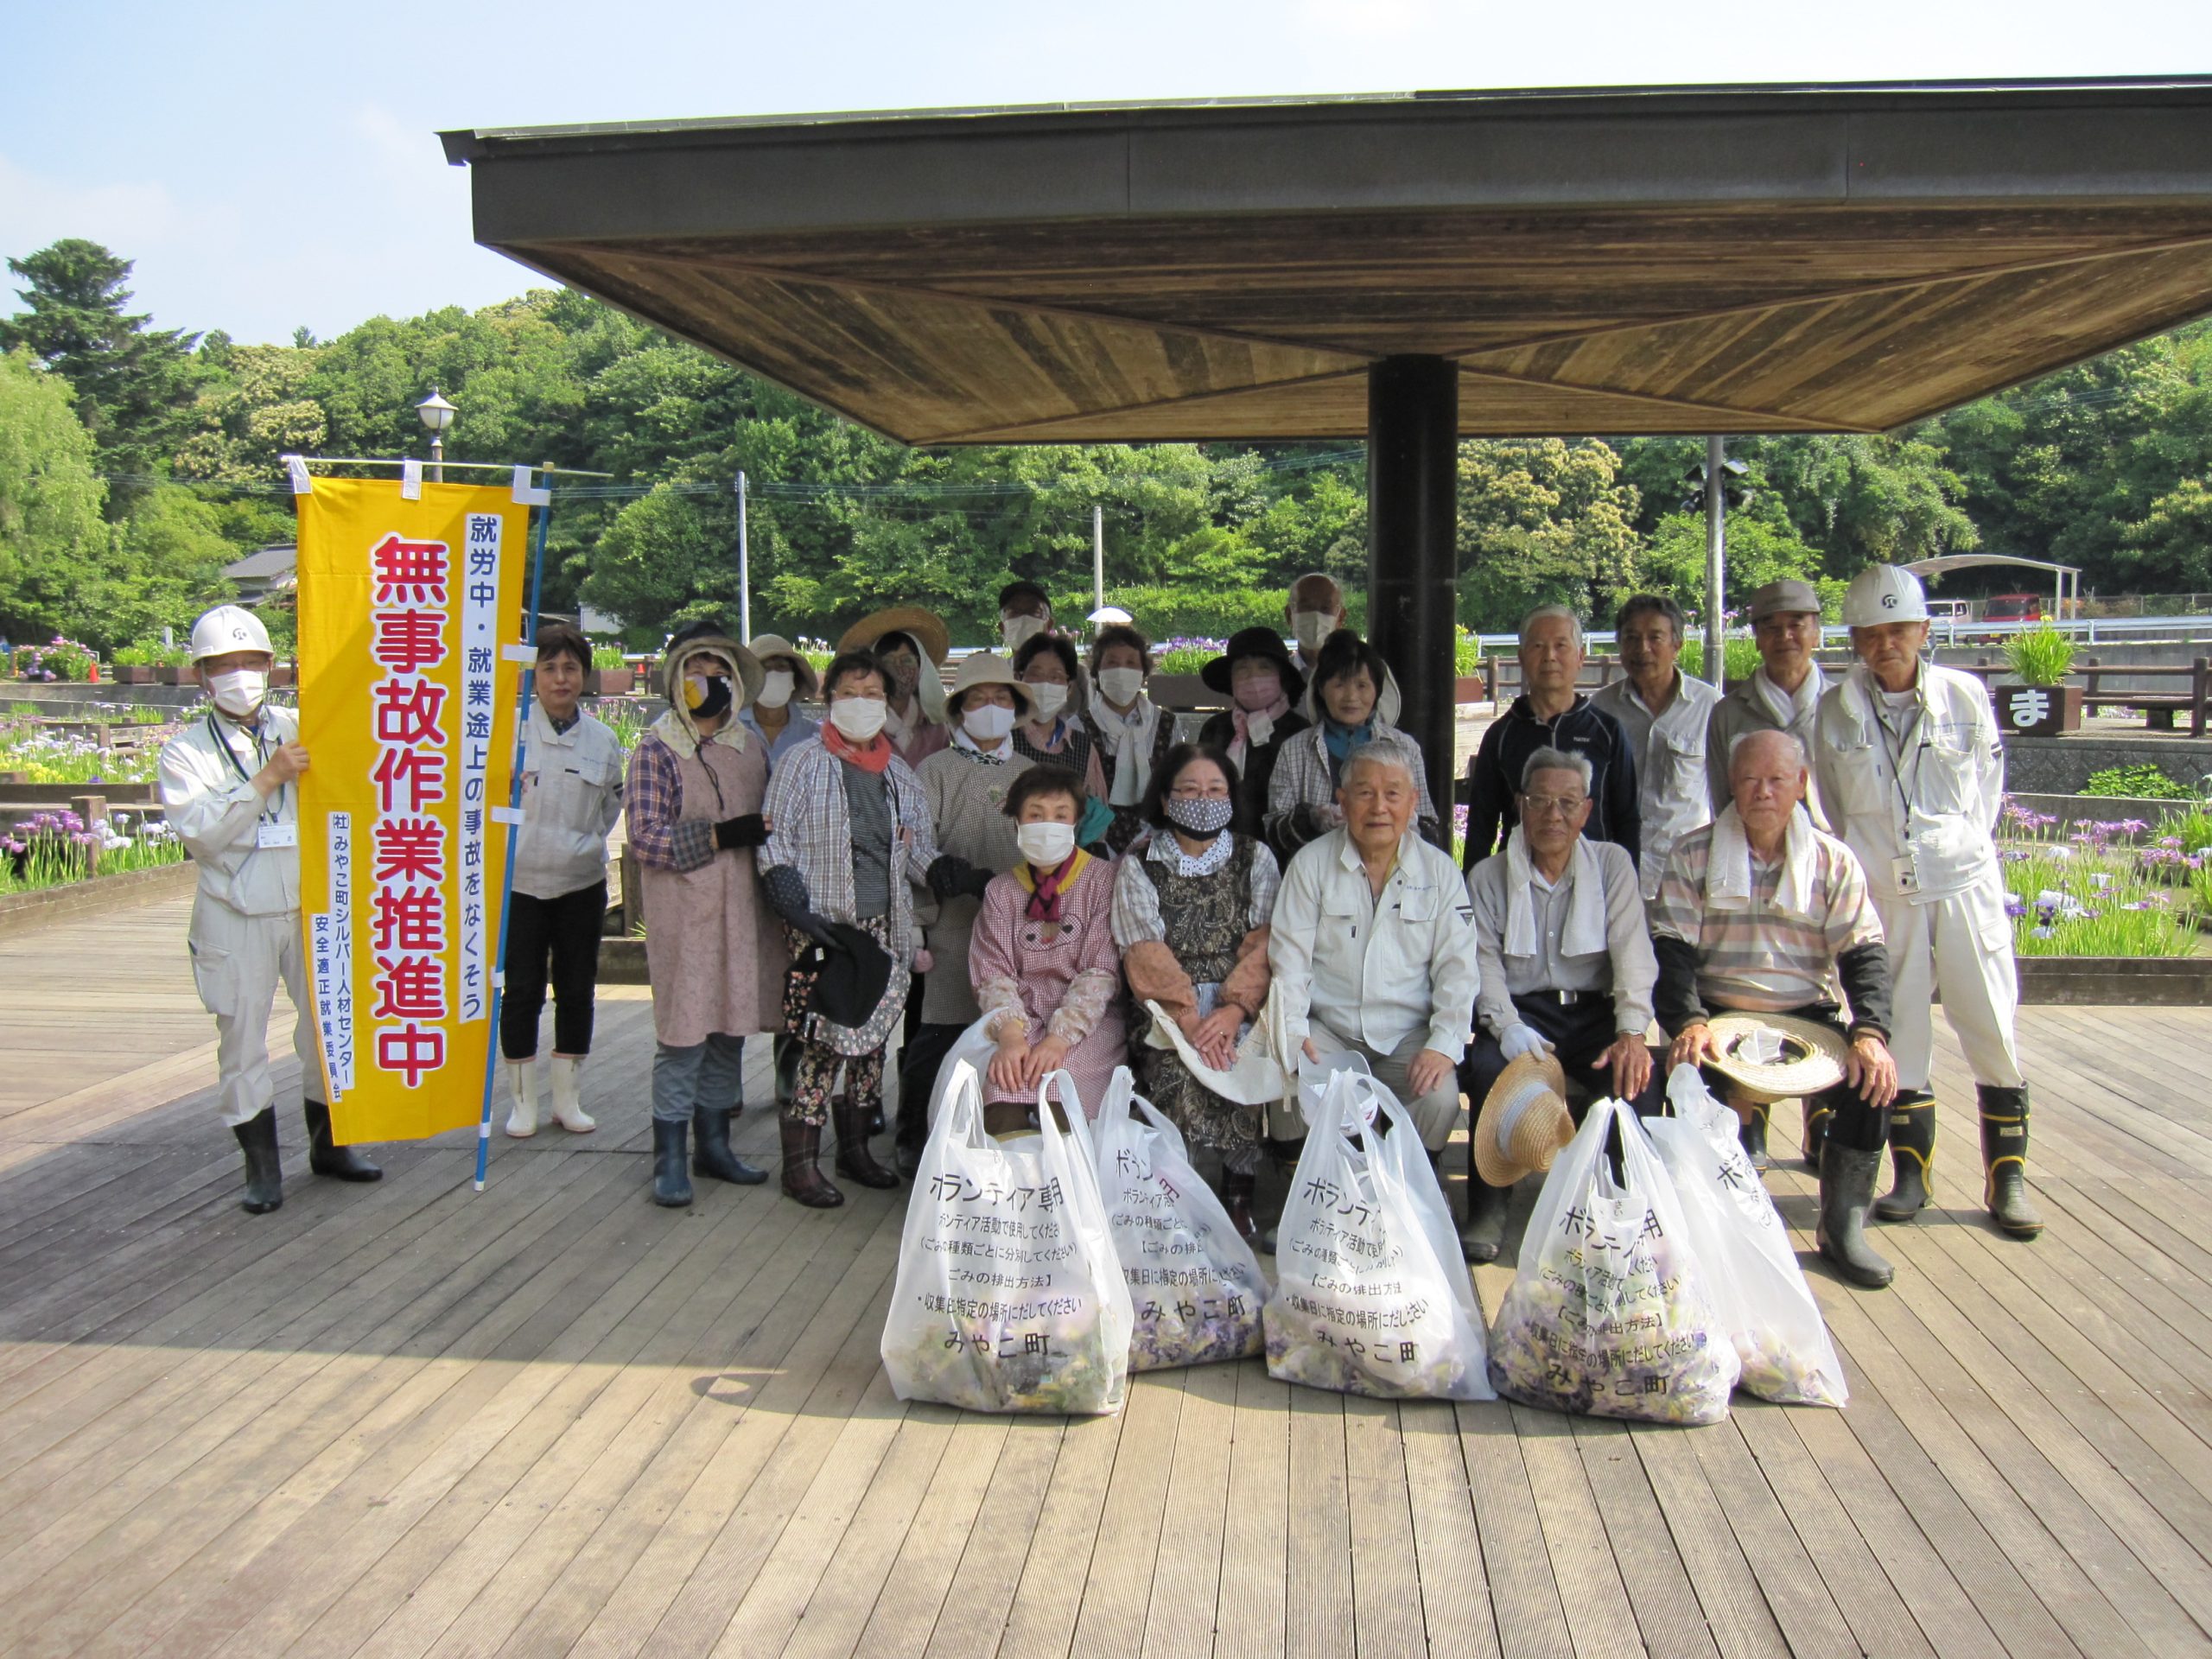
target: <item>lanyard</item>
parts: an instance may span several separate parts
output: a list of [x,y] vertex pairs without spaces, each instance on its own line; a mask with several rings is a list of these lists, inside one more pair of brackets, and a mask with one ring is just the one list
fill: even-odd
[[[240,781],[251,785],[253,776],[245,771],[212,712],[207,718],[207,725],[212,741]],[[261,817],[272,823],[280,821],[285,786],[280,785],[262,810]],[[259,727],[251,733],[257,766],[264,761]]]
[[[1904,757],[1908,752],[1925,750],[1929,747],[1924,732],[1926,715],[1924,708],[1916,711],[1901,737],[1894,737],[1882,713],[1882,706],[1878,701],[1873,706],[1873,719],[1891,764],[1893,785],[1904,814],[1904,827],[1909,833],[1914,805],[1906,790],[1903,774]],[[1879,699],[1880,692],[1872,694],[1873,699]]]

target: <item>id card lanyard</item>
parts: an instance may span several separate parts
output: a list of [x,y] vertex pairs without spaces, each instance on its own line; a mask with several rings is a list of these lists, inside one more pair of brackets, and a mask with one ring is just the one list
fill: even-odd
[[[263,805],[257,823],[257,848],[296,844],[296,834],[289,838],[282,833],[281,817],[287,785],[281,785]],[[212,740],[239,780],[251,785],[252,775],[246,772],[224,734],[213,713],[210,712],[206,721]],[[259,727],[251,734],[257,766],[265,760]]]
[[1928,713],[1923,705],[1906,726],[1903,736],[1894,736],[1878,706],[1872,712],[1891,766],[1893,787],[1902,810],[1900,835],[1908,849],[1894,861],[1894,875],[1901,892],[1911,893],[1918,887],[1917,873],[1910,847],[1914,805],[1904,782],[1904,767],[1906,754],[1916,755],[1916,779],[1917,773],[1917,754],[1928,747],[1925,734]]

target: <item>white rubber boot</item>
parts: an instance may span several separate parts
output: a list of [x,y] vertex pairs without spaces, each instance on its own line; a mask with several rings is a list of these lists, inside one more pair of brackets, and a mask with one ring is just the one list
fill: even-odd
[[529,1138],[536,1134],[537,1128],[537,1061],[535,1057],[507,1062],[512,1104],[504,1133],[513,1138]]
[[563,1129],[575,1134],[588,1134],[596,1129],[595,1121],[585,1113],[580,1103],[579,1082],[582,1057],[555,1055],[550,1058],[549,1074],[552,1117]]

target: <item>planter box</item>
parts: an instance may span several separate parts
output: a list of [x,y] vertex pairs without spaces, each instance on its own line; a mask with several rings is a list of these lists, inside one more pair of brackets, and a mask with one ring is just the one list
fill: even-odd
[[2005,733],[2029,735],[2052,735],[2079,731],[2082,723],[2084,688],[2074,685],[2037,687],[2018,683],[1998,683],[1992,687],[1992,695],[2000,727]]
[[182,666],[160,665],[154,670],[157,683],[167,686],[193,686],[200,683],[196,665],[187,664]]
[[587,672],[583,696],[626,696],[632,690],[636,677],[634,670],[626,667],[621,669],[594,670]]
[[142,664],[112,666],[109,676],[114,683],[124,685],[151,684],[156,683],[156,671],[153,665]]
[[287,689],[294,687],[296,683],[296,665],[279,664],[272,669],[270,679],[271,689]]
[[2036,957],[2015,958],[2021,1001],[2024,1005],[2212,1006],[2212,957],[2147,958]]
[[640,938],[609,938],[601,940],[596,982],[605,984],[650,984],[645,956],[645,941]]

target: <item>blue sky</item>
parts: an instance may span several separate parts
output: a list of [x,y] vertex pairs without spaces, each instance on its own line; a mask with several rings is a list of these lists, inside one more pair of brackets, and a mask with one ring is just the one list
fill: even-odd
[[1569,4],[1425,0],[1271,0],[1271,3],[881,3],[877,0],[804,0],[799,3],[432,3],[395,8],[205,1],[191,6],[15,0],[3,31],[10,82],[0,105],[0,252],[18,257],[63,235],[89,236],[137,260],[137,304],[169,326],[226,328],[241,340],[282,340],[302,322],[327,337],[370,315],[497,302],[539,280],[470,242],[466,172],[444,166],[434,131],[450,127],[960,105],[1567,85],[2212,73],[2212,5],[2200,0],[1830,0],[1698,9],[1731,26],[1717,44],[1692,29],[1693,8],[1594,0]]

